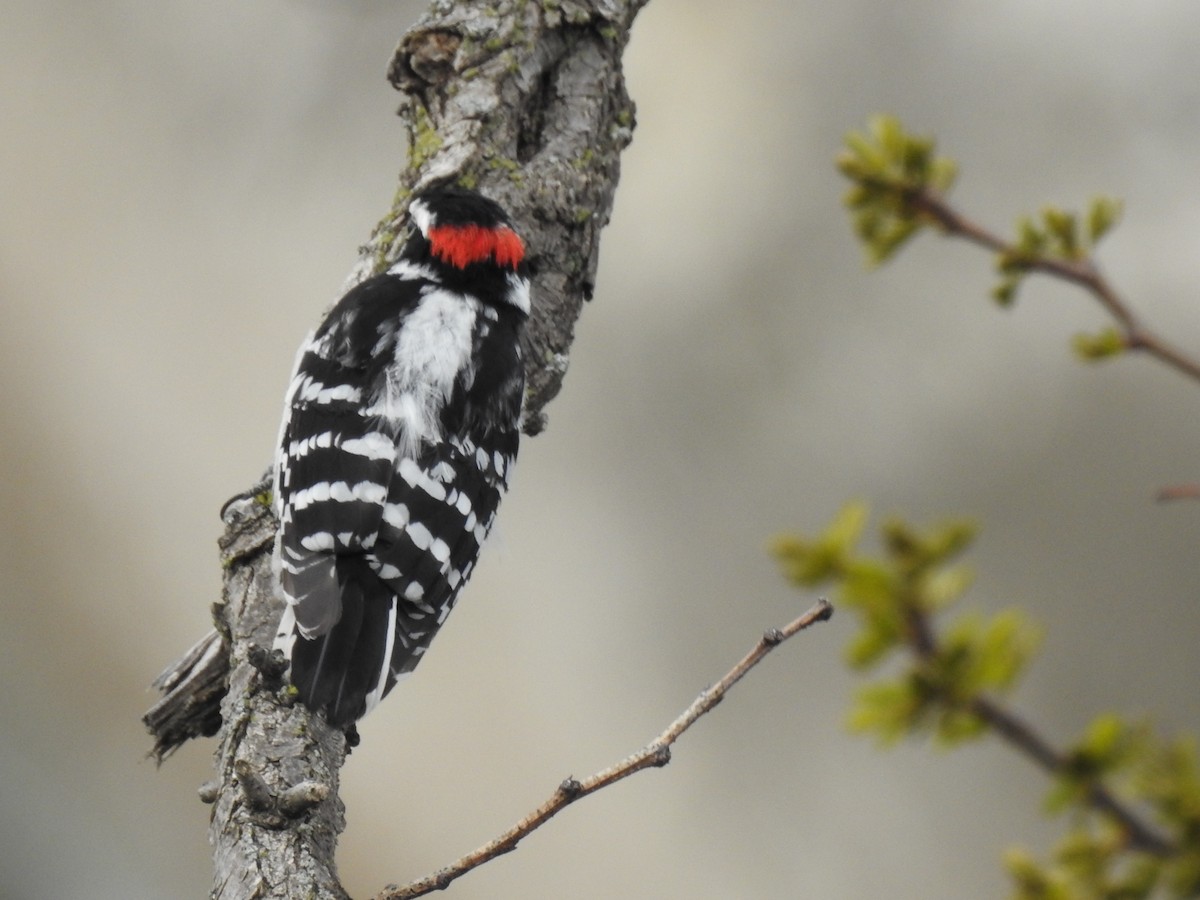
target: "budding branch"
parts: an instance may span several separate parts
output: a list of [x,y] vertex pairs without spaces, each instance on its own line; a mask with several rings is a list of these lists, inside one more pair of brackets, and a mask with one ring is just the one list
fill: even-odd
[[[1144,352],[1194,380],[1200,381],[1200,362],[1168,342],[1145,326],[1102,273],[1090,255],[1076,260],[1041,257],[1029,261],[1027,269],[1055,277],[1079,286],[1091,293],[1119,325],[1124,345],[1127,349]],[[929,216],[945,234],[966,240],[1004,257],[1018,254],[1017,247],[956,210],[939,192],[926,188],[914,193],[909,199],[913,206]]]

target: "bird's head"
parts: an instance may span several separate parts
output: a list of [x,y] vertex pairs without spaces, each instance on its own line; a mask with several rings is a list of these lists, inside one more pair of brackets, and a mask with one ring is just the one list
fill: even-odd
[[528,269],[525,244],[515,230],[505,210],[496,202],[474,191],[457,187],[437,187],[420,192],[411,201],[408,211],[417,232],[413,239],[419,245],[419,253],[452,283],[465,279],[495,280],[498,276],[512,289],[504,291],[504,300],[527,314],[529,310],[528,285]]

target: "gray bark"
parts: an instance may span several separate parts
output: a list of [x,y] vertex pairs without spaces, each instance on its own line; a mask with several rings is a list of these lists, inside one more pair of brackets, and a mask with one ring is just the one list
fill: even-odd
[[403,38],[389,67],[388,78],[405,96],[400,111],[410,138],[410,167],[402,174],[395,204],[364,247],[352,278],[356,280],[380,270],[399,248],[401,219],[410,192],[442,179],[466,180],[508,208],[531,250],[536,273],[527,350],[526,433],[535,434],[544,426],[543,409],[561,387],[576,319],[595,282],[601,230],[609,220],[619,173],[619,154],[631,141],[635,109],[624,87],[621,59],[633,18],[645,1],[531,2],[514,0],[498,4],[438,2]]
[[[531,436],[545,427],[544,407],[561,388],[576,320],[594,285],[601,228],[608,223],[619,173],[619,154],[631,140],[635,111],[624,87],[621,60],[633,19],[647,0],[502,0],[493,3],[438,0],[401,41],[387,74],[404,98],[399,112],[409,136],[409,159],[392,206],[361,251],[350,278],[352,284],[387,267],[404,242],[403,218],[412,192],[435,182],[456,181],[476,188],[506,206],[527,244],[534,267],[533,310],[526,341],[527,389],[524,429]],[[213,609],[220,640],[208,636],[155,683],[167,694],[146,716],[160,761],[187,738],[210,733],[217,720],[212,704],[224,686],[215,781],[203,794],[214,806],[209,835],[215,851],[215,898],[344,897],[334,865],[334,850],[344,822],[337,787],[347,739],[300,705],[293,705],[267,654],[279,612],[269,557],[276,524],[261,494],[251,494],[227,506],[221,548],[225,579],[222,601]]]
[[228,628],[230,659],[228,690],[221,707],[222,724],[215,759],[217,786],[209,832],[214,851],[214,899],[219,900],[274,897],[346,897],[337,879],[334,854],[337,838],[344,826],[343,808],[338,795],[338,775],[346,754],[346,737],[300,705],[287,702],[289,694],[263,650],[270,648],[279,613],[270,556],[277,522],[266,504],[252,496],[229,505],[225,512],[226,532],[220,543],[225,574],[222,602],[216,611],[218,621]]

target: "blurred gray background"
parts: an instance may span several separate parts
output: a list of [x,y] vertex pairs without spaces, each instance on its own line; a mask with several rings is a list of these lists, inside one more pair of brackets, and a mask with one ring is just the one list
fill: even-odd
[[[1128,215],[1102,252],[1106,270],[1150,324],[1200,354],[1200,6],[1191,0],[934,2],[653,0],[638,21],[627,64],[640,121],[604,243],[597,295],[581,320],[570,372],[544,437],[528,442],[492,548],[428,661],[368,720],[344,774],[349,823],[338,858],[356,897],[425,873],[488,839],[546,797],[564,775],[587,775],[641,746],[749,647],[763,628],[785,622],[814,600],[784,586],[764,548],[780,529],[818,530],[850,497],[925,522],[966,514],[981,522],[970,607],[1026,606],[1047,628],[1043,654],[1015,699],[1022,713],[1060,743],[1104,709],[1149,715],[1164,729],[1195,728],[1199,711],[1197,504],[1155,505],[1158,487],[1200,478],[1200,387],[1145,359],[1086,368],[1068,353],[1070,335],[1106,322],[1090,299],[1056,283],[1031,282],[1011,312],[989,303],[990,260],[968,247],[925,236],[882,272],[866,273],[838,202],[845,188],[831,166],[842,136],[877,111],[893,111],[962,163],[958,203],[997,229],[1049,201],[1076,208],[1100,191],[1125,198]],[[207,813],[195,790],[209,775],[211,741],[188,747],[161,770],[143,760],[146,683],[208,628],[208,607],[218,592],[218,507],[267,466],[293,348],[339,289],[360,244],[390,201],[404,144],[384,66],[421,3],[280,2],[0,3],[0,379],[4,599],[0,619],[0,897],[195,898],[208,893]],[[952,898],[1005,896],[1000,850],[1015,843],[1045,853],[1058,829],[1038,812],[1046,781],[1028,762],[990,740],[947,755],[913,743],[885,753],[845,732],[842,719],[855,683],[840,656],[854,625],[844,614],[779,651],[678,745],[673,764],[588,798],[506,857],[454,885],[453,897]]]

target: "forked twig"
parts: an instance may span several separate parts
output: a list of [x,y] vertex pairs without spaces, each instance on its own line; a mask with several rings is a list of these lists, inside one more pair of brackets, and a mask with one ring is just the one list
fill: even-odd
[[[1200,361],[1171,344],[1143,323],[1102,274],[1090,256],[1075,261],[1045,257],[1028,262],[1029,270],[1053,276],[1081,287],[1091,293],[1118,324],[1126,348],[1146,353],[1194,380],[1200,381]],[[958,211],[938,192],[925,188],[909,197],[912,203],[936,221],[945,234],[961,238],[1000,255],[1013,254],[1016,247]]]

